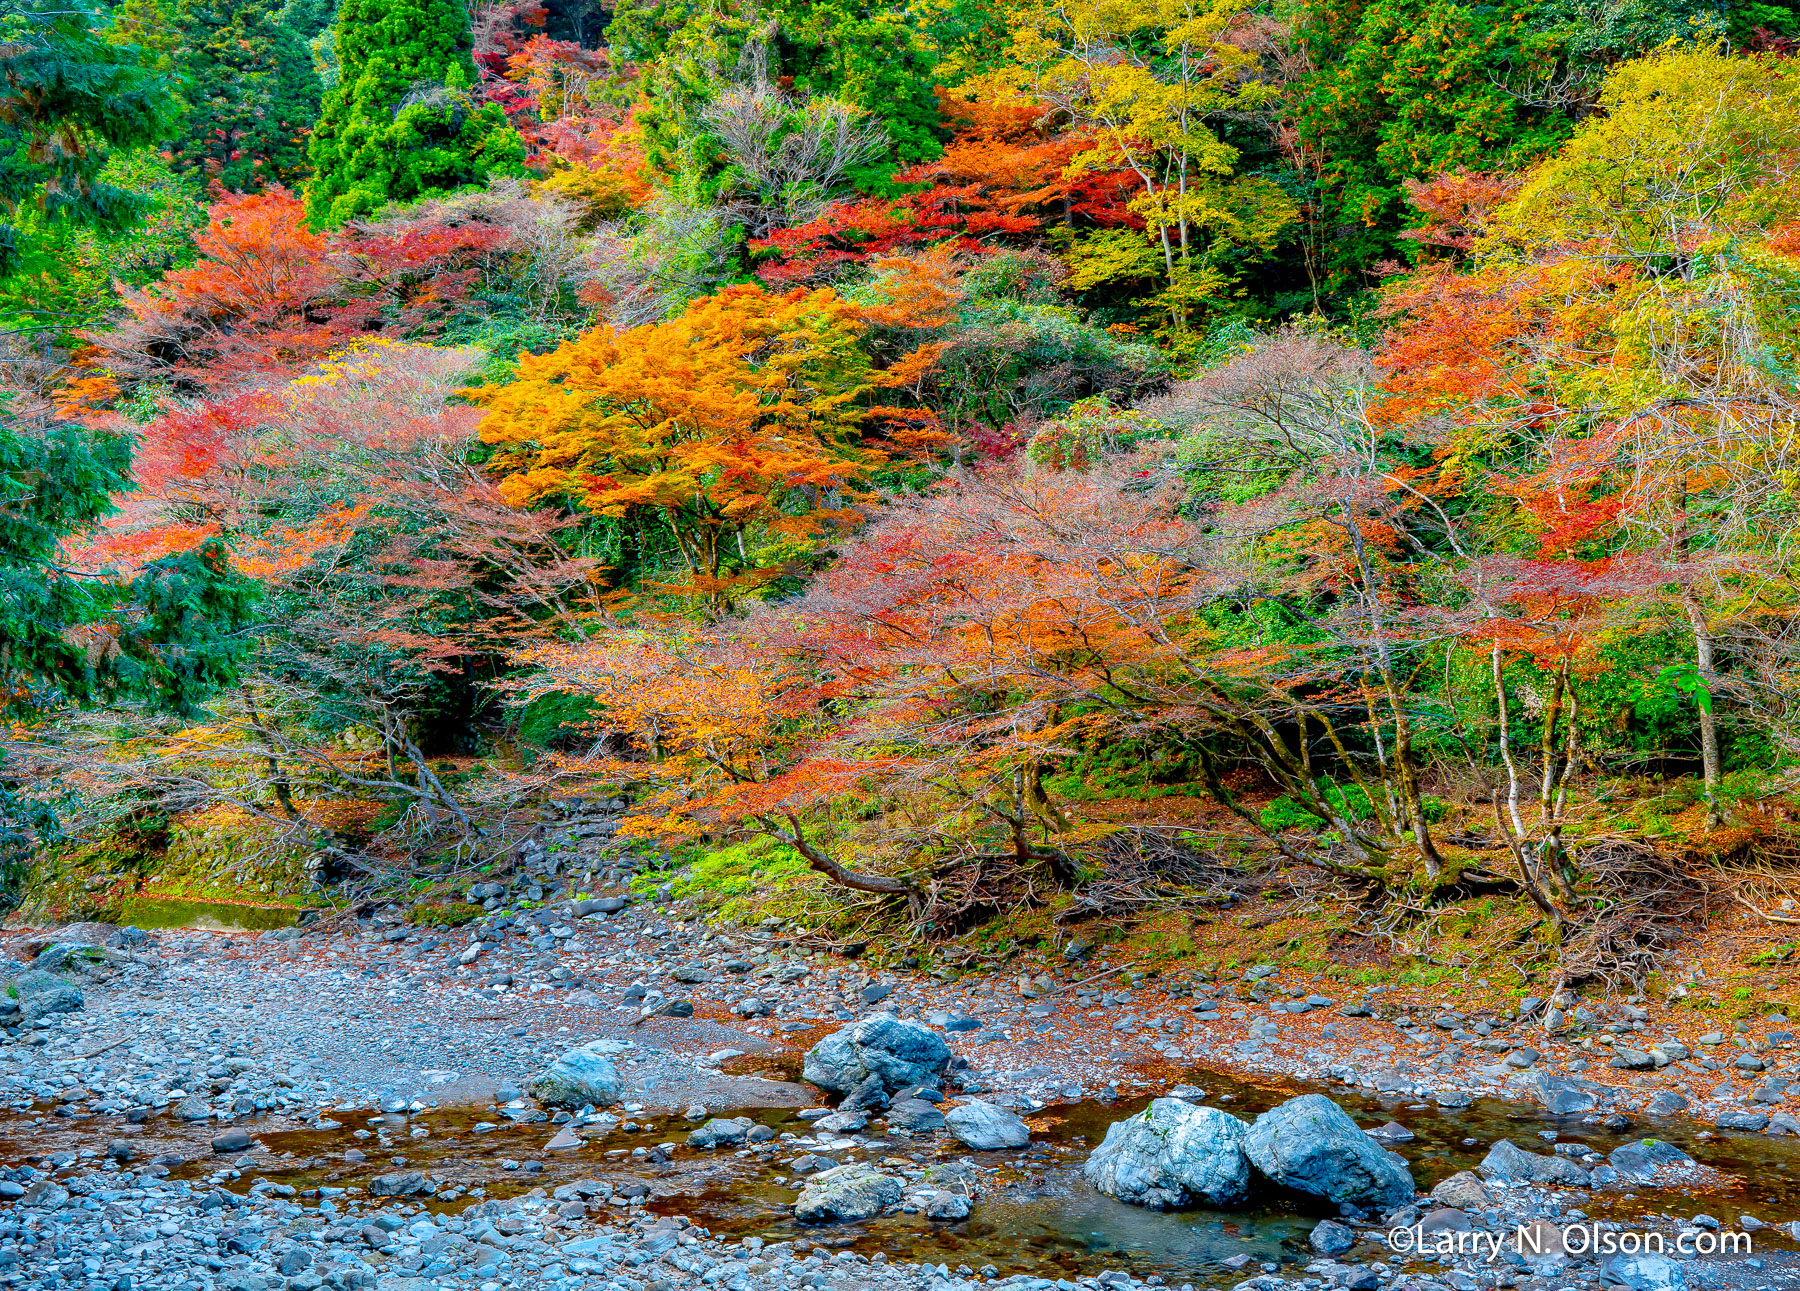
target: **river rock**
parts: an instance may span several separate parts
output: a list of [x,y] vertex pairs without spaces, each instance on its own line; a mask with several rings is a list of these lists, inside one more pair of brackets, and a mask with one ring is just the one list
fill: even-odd
[[1568,1077],[1559,1077],[1546,1074],[1539,1076],[1533,1084],[1533,1089],[1541,1105],[1553,1115],[1574,1115],[1592,1110],[1597,1103],[1591,1085]]
[[1472,1222],[1466,1213],[1458,1208],[1445,1206],[1428,1211],[1418,1220],[1416,1231],[1425,1236],[1446,1232],[1470,1232],[1473,1228]]
[[1610,1153],[1608,1161],[1628,1182],[1644,1184],[1670,1181],[1667,1175],[1684,1175],[1697,1169],[1696,1160],[1672,1144],[1658,1139],[1645,1139],[1621,1145]]
[[1288,1100],[1258,1117],[1244,1138],[1244,1150],[1251,1164],[1274,1183],[1342,1205],[1346,1203],[1384,1211],[1411,1200],[1416,1189],[1408,1168],[1359,1128],[1342,1109],[1323,1095],[1311,1094]]
[[239,1127],[227,1131],[211,1140],[212,1150],[216,1153],[228,1153],[246,1150],[252,1145],[252,1140],[247,1132]]
[[1592,1179],[1587,1171],[1566,1158],[1526,1152],[1508,1139],[1500,1139],[1494,1143],[1478,1168],[1483,1178],[1510,1183],[1532,1183],[1556,1186],[1590,1187]]
[[1007,1110],[979,1100],[972,1100],[955,1106],[943,1119],[951,1134],[966,1146],[978,1150],[998,1150],[1024,1147],[1029,1142],[1030,1130],[1017,1115]]
[[12,980],[10,994],[17,999],[22,1021],[27,1024],[53,1013],[75,1012],[84,1009],[84,999],[80,990],[70,983],[43,969],[30,969]]
[[414,1171],[402,1171],[376,1176],[368,1182],[368,1190],[371,1196],[407,1196],[422,1192],[425,1187],[425,1180],[422,1173]]
[[1432,1189],[1430,1196],[1445,1206],[1464,1210],[1477,1209],[1492,1203],[1493,1197],[1477,1175],[1468,1171],[1462,1171],[1443,1179]]
[[890,1102],[889,1093],[882,1078],[877,1075],[870,1075],[850,1090],[837,1106],[839,1111],[880,1111],[886,1109]]
[[795,1217],[802,1222],[856,1221],[875,1217],[898,1203],[904,1192],[903,1181],[866,1163],[853,1163],[820,1172],[807,1180],[794,1206]]
[[1309,1244],[1312,1250],[1324,1257],[1333,1258],[1350,1250],[1356,1243],[1356,1235],[1353,1229],[1342,1223],[1328,1219],[1317,1224],[1309,1236]]
[[1197,1106],[1179,1099],[1161,1098],[1139,1113],[1111,1124],[1101,1145],[1090,1154],[1083,1168],[1084,1177],[1098,1190],[1132,1204],[1159,1209],[1181,1206],[1195,1200],[1214,1206],[1231,1206],[1247,1196],[1251,1165],[1243,1149],[1248,1127],[1242,1120],[1215,1108]]
[[1601,1266],[1602,1283],[1629,1288],[1633,1291],[1685,1291],[1688,1283],[1680,1264],[1666,1255],[1654,1253],[1633,1253],[1612,1255]]
[[940,1191],[926,1201],[922,1211],[928,1219],[953,1221],[967,1218],[972,1209],[972,1203],[968,1197],[952,1192]]
[[825,1132],[844,1135],[853,1134],[867,1127],[869,1118],[861,1111],[839,1111],[820,1118],[813,1122],[815,1129]]
[[921,1099],[914,1098],[895,1101],[888,1110],[886,1120],[890,1128],[907,1130],[913,1132],[926,1132],[944,1129],[947,1123],[945,1115],[932,1104]]
[[1765,1113],[1741,1109],[1732,1109],[1721,1113],[1717,1116],[1714,1123],[1719,1128],[1744,1130],[1760,1132],[1770,1125],[1770,1117]]
[[42,950],[31,960],[29,968],[53,973],[68,968],[72,960],[81,959],[81,963],[76,964],[77,969],[86,967],[99,957],[95,948],[99,945],[99,940],[72,940],[60,938]]
[[546,1105],[577,1108],[590,1104],[598,1108],[618,1102],[621,1086],[621,1079],[613,1063],[591,1045],[568,1050],[532,1080],[531,1092]]
[[849,1092],[872,1075],[880,1077],[885,1088],[890,1091],[937,1080],[952,1056],[941,1037],[927,1026],[886,1013],[874,1013],[825,1038],[806,1053],[803,1065],[803,1079],[821,1088],[837,1092]]
[[724,1146],[736,1146],[744,1143],[755,1123],[750,1117],[713,1118],[689,1134],[687,1141],[690,1146],[702,1149],[713,1149]]

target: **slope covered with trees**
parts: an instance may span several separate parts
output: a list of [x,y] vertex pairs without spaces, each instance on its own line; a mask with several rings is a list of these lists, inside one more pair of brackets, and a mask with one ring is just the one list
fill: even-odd
[[1790,882],[1800,788],[1800,571],[1792,546],[1800,404],[1800,16],[1793,7],[1533,2],[1505,9],[1426,0],[621,6],[613,11],[457,0],[126,2],[10,12],[3,94],[7,398],[0,436],[0,666],[11,714],[2,814],[15,898],[79,873],[96,907],[143,883],[167,830],[203,818],[261,830],[327,894],[452,885],[519,856],[553,795],[603,791],[629,800],[618,846],[655,849],[658,884],[905,949],[961,936],[1059,937],[1074,923],[1197,918],[1253,884],[1334,904],[1322,945],[1412,945],[1448,911],[1485,901],[1482,937],[1534,972],[1641,979],[1722,891],[1759,910]]

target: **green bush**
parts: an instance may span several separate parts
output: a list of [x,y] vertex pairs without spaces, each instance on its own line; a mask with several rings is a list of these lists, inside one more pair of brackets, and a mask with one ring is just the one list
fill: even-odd
[[335,29],[340,79],[325,96],[308,153],[316,175],[307,195],[308,219],[318,229],[377,212],[391,202],[407,202],[486,182],[490,174],[522,174],[525,146],[497,103],[476,103],[470,91],[476,80],[467,10],[458,0],[343,0]]
[[[669,882],[673,899],[697,897],[729,918],[755,908],[807,878],[812,872],[809,864],[793,849],[770,838],[759,836],[743,842],[710,847],[697,853]],[[633,887],[653,890],[661,876],[639,876]]]
[[1260,823],[1273,834],[1289,830],[1300,829],[1312,831],[1322,829],[1326,822],[1316,815],[1303,809],[1289,797],[1282,796],[1267,804],[1259,814]]
[[[1327,822],[1284,795],[1272,801],[1259,814],[1259,819],[1265,828],[1275,833],[1290,829],[1323,829]],[[1355,783],[1343,786],[1330,781],[1320,781],[1319,786],[1321,795],[1329,804],[1353,823],[1368,819],[1375,814],[1366,791]],[[1449,807],[1436,798],[1422,803],[1428,821],[1442,818]],[[1434,818],[1432,804],[1436,804],[1437,814]]]
[[1141,413],[1115,408],[1107,396],[1103,394],[1076,402],[1061,416],[1044,424],[1033,436],[1026,448],[1027,457],[1037,466],[1052,471],[1074,470],[1085,471],[1097,461],[1145,439],[1162,436],[1165,432],[1159,423]]
[[968,301],[960,311],[956,339],[941,361],[937,380],[943,396],[945,420],[952,423],[983,422],[996,428],[1013,422],[1027,423],[1061,412],[1077,400],[1104,393],[1124,405],[1167,382],[1169,362],[1154,346],[1123,340],[1081,319],[1074,309],[1001,298]]
[[578,739],[582,734],[580,727],[595,715],[594,705],[588,697],[554,692],[534,699],[522,709],[519,721],[519,739],[524,743],[540,748],[549,748]]

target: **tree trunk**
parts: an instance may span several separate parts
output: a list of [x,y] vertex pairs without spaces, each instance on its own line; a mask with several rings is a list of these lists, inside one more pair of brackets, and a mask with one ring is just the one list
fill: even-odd
[[1552,809],[1558,777],[1556,734],[1558,721],[1561,716],[1564,695],[1569,683],[1569,662],[1566,657],[1552,681],[1550,693],[1545,703],[1540,743],[1541,757],[1540,821],[1548,826],[1552,820]]
[[1716,672],[1715,641],[1705,615],[1696,598],[1690,593],[1684,593],[1683,600],[1696,646],[1696,666],[1701,684],[1708,692],[1704,698],[1696,697],[1700,728],[1704,794],[1708,807],[1706,822],[1708,828],[1716,828],[1724,823],[1719,793],[1720,767],[1721,762],[1716,717],[1710,692]]
[[284,816],[291,821],[299,821],[301,817],[292,800],[290,781],[281,766],[273,746],[267,739],[267,730],[256,704],[253,691],[247,682],[241,689],[252,725],[264,738],[266,767],[272,789]]
[[1544,914],[1551,919],[1560,937],[1564,921],[1562,914],[1546,895],[1525,844],[1525,833],[1519,808],[1519,779],[1517,765],[1511,749],[1509,728],[1510,710],[1504,687],[1501,648],[1496,639],[1491,652],[1492,676],[1498,711],[1498,743],[1508,778],[1506,818],[1502,816],[1500,797],[1497,791],[1494,797],[1494,815],[1496,826],[1506,837],[1517,867],[1521,884],[1528,895]]
[[865,875],[847,869],[816,848],[806,838],[803,829],[793,812],[784,812],[783,816],[789,824],[789,830],[783,830],[764,819],[762,823],[771,833],[789,843],[807,860],[811,868],[838,884],[855,890],[884,895],[901,895],[916,899],[921,895],[915,887],[905,881],[878,875]]

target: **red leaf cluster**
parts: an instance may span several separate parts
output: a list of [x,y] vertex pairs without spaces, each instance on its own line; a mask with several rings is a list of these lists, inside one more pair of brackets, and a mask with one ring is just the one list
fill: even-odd
[[943,96],[944,117],[958,125],[958,134],[938,161],[896,174],[896,183],[921,186],[920,191],[892,199],[870,198],[836,204],[814,221],[780,230],[750,244],[753,250],[769,257],[756,273],[771,286],[828,280],[848,265],[865,263],[874,257],[949,242],[960,250],[979,251],[1009,240],[1035,241],[1053,223],[1111,226],[1142,224],[1126,207],[1133,188],[1124,171],[1065,173],[1073,157],[1091,144],[1082,134],[1058,128],[1048,108],[1038,103],[971,103]]
[[208,226],[194,236],[197,261],[143,290],[121,290],[128,316],[111,330],[91,335],[87,367],[105,371],[121,384],[162,379],[181,389],[219,393],[292,373],[370,332],[429,338],[463,310],[476,283],[501,268],[516,245],[510,228],[481,218],[445,218],[438,212],[320,235],[307,228],[301,199],[280,186],[259,193],[226,196],[212,207]]

